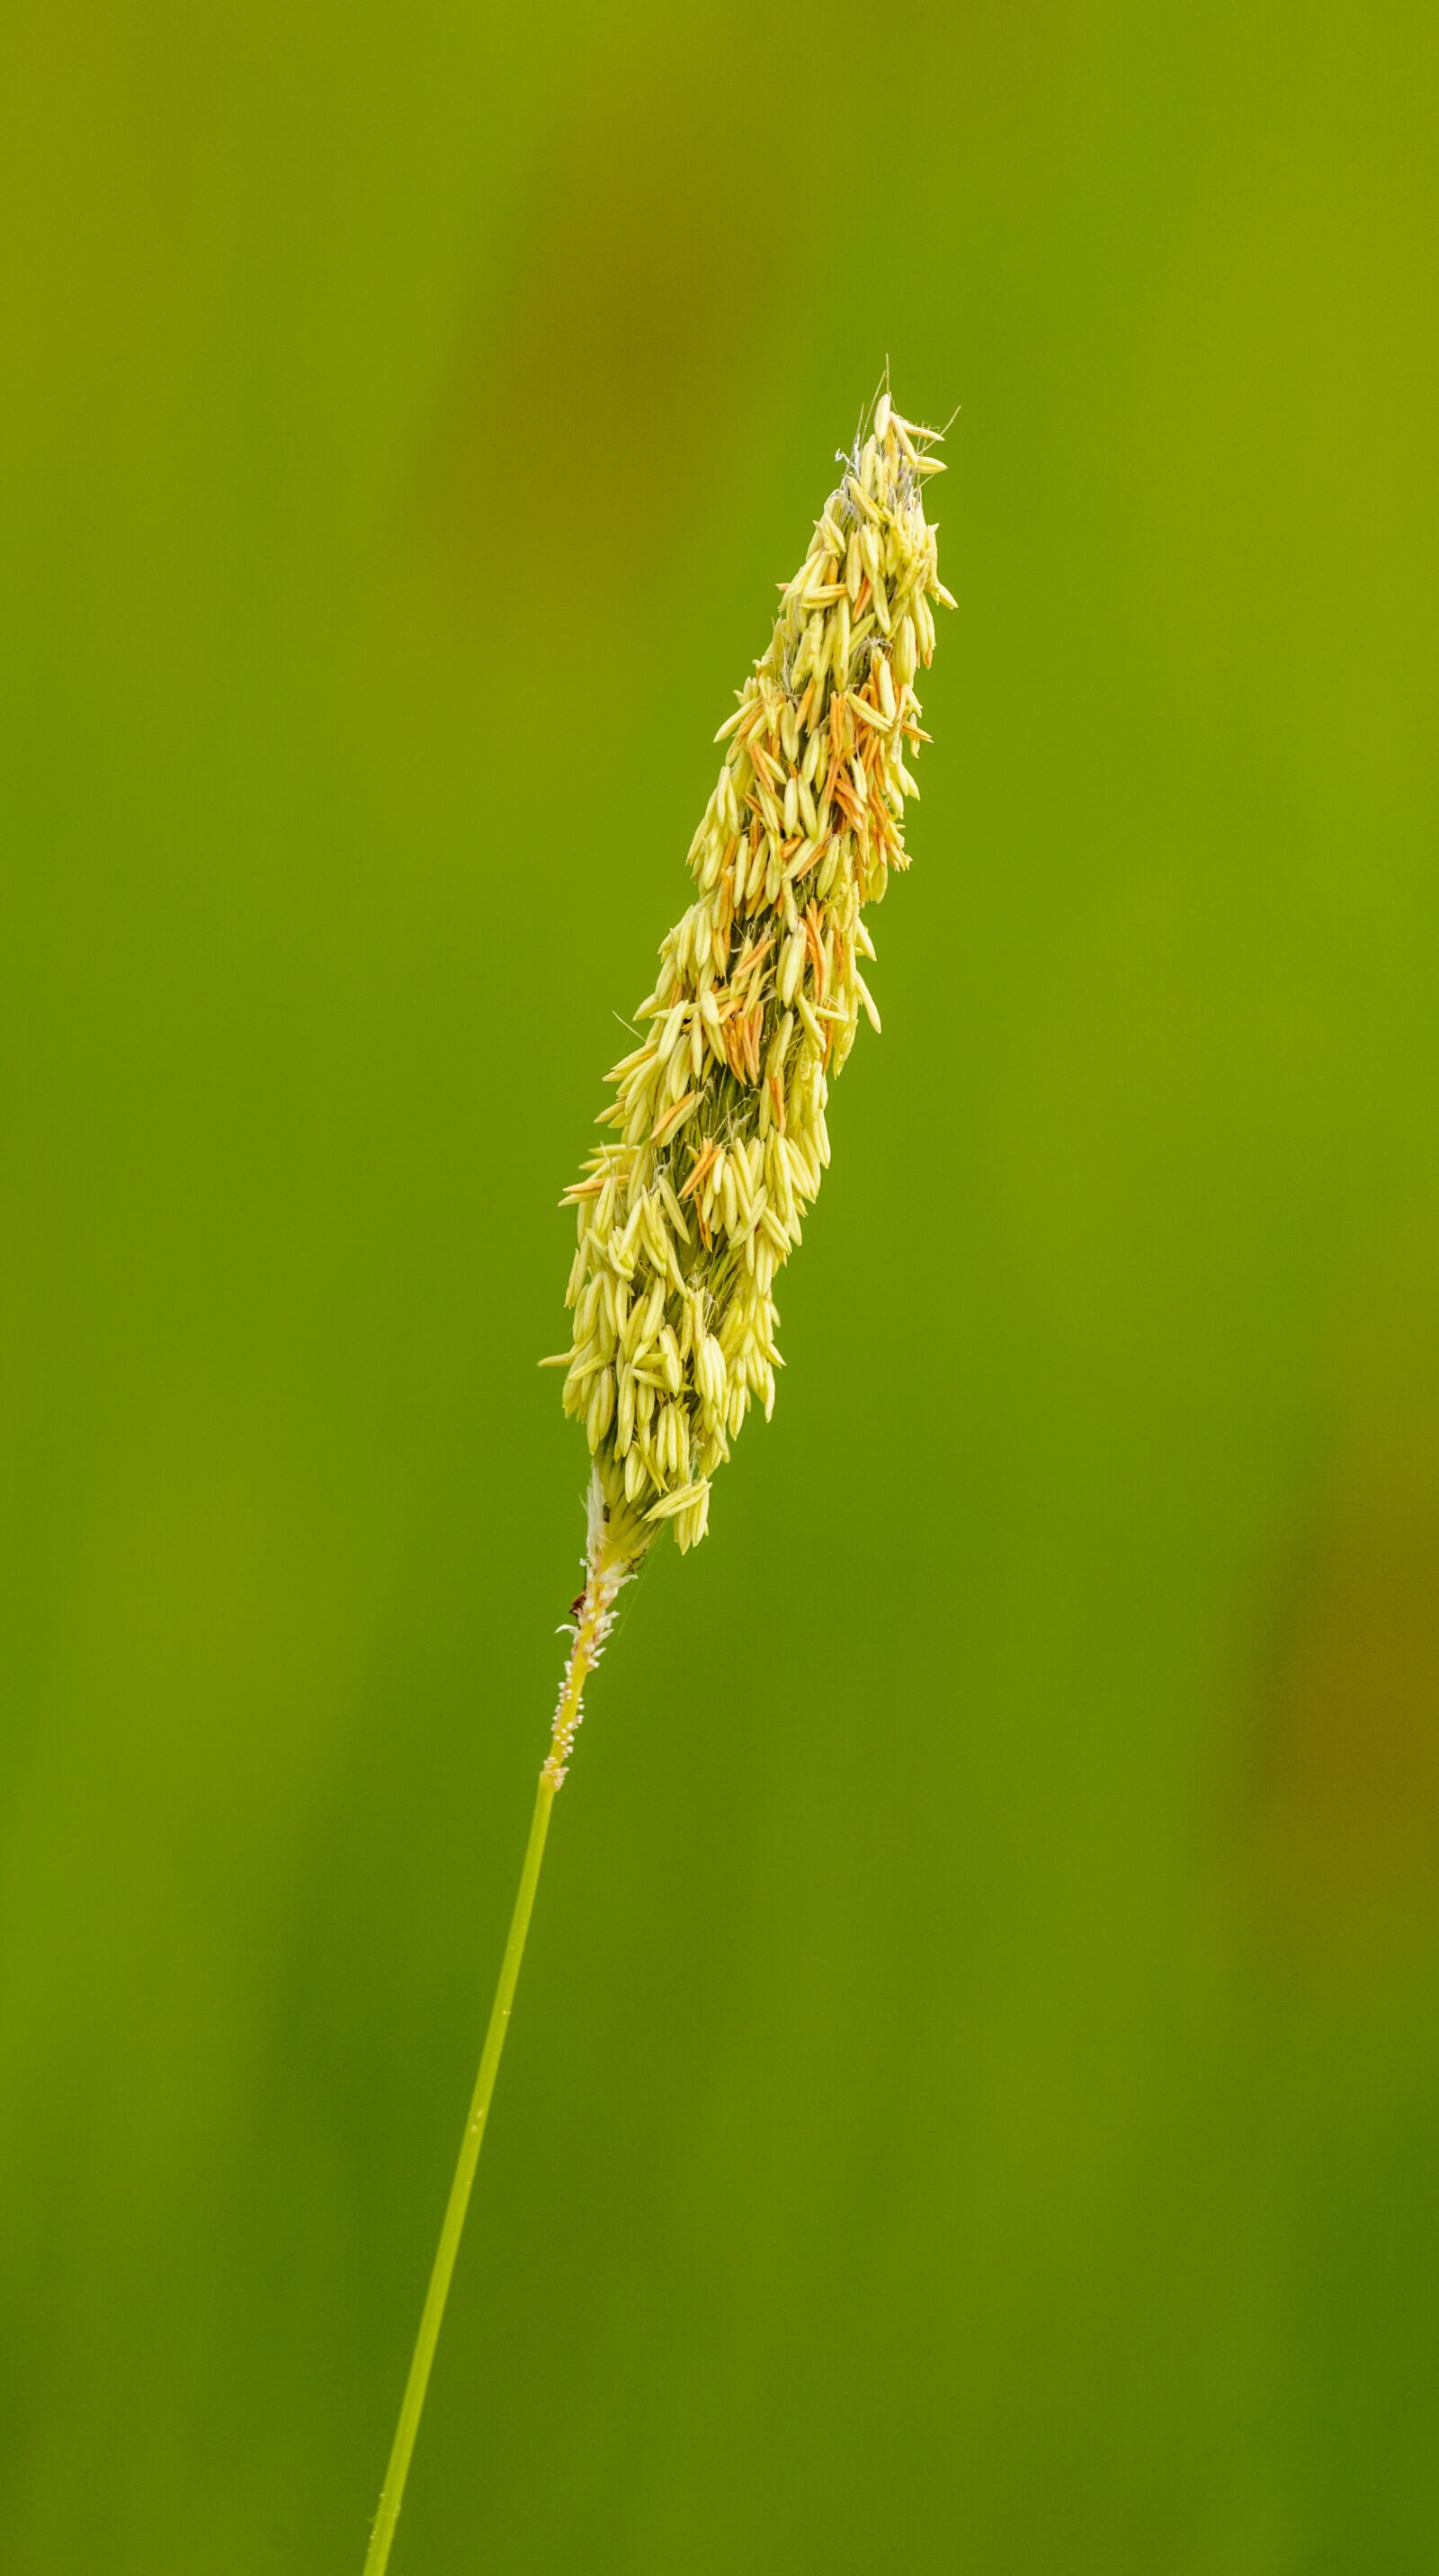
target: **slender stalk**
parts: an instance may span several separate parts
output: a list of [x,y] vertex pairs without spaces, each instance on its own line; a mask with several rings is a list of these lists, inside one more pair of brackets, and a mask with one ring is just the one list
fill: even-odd
[[524,1862],[470,2108],[449,2195],[363,2575],[385,2576],[483,2139],[527,1937],[553,1805],[582,1714],[583,1685],[599,1659],[611,1627],[616,1597],[631,1569],[609,1555],[604,1517],[594,1502],[586,1588],[579,1601],[553,1726],[551,1750],[540,1774]]
[[505,1951],[474,2090],[448,2200],[363,2575],[382,2576],[387,2567],[484,2134],[525,1945],[555,1793],[553,1782],[542,1772]]

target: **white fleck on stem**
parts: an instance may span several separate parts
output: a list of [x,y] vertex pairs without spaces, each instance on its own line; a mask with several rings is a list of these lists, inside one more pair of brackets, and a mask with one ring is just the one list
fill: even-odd
[[576,1733],[583,1717],[583,1687],[599,1661],[614,1624],[619,1593],[637,1569],[634,1560],[618,1553],[597,1478],[592,1479],[589,1501],[589,1538],[586,1557],[586,1585],[574,1604],[574,1619],[569,1625],[571,1644],[563,1675],[553,1723],[551,1749],[541,1772],[541,1780],[556,1792],[564,1782]]

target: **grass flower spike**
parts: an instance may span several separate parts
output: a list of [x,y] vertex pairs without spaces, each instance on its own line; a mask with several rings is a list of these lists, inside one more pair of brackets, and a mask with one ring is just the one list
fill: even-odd
[[706,1535],[711,1479],[754,1401],[773,1410],[779,1319],[771,1292],[828,1165],[827,1087],[850,1053],[861,1012],[880,1025],[862,967],[875,953],[862,913],[908,863],[900,827],[921,732],[914,681],[935,645],[931,600],[954,604],[937,578],[935,536],[924,515],[924,482],[943,468],[929,451],[935,435],[900,419],[885,395],[819,519],[802,567],[786,586],[770,643],[718,737],[726,746],[719,777],[689,854],[697,897],[662,945],[657,983],[636,1014],[648,1033],[610,1073],[617,1097],[601,1121],[618,1133],[595,1151],[566,1198],[578,1211],[578,1244],[568,1288],[576,1319],[564,1386],[565,1409],[584,1422],[594,1461],[590,1578],[632,1567],[666,1524],[683,1551]]
[[875,953],[863,915],[907,862],[901,825],[922,730],[914,681],[935,647],[932,601],[954,604],[937,577],[935,537],[923,510],[925,481],[944,469],[931,451],[937,435],[901,419],[884,393],[817,522],[804,562],[784,591],[769,645],[716,738],[725,744],[720,774],[689,853],[696,898],[662,944],[657,982],[637,1012],[644,1038],[610,1073],[616,1096],[600,1120],[610,1131],[566,1196],[579,1225],[567,1301],[574,1313],[572,1346],[550,1364],[565,1368],[564,1407],[585,1426],[592,1462],[584,1588],[572,1607],[570,1643],[503,1965],[366,2563],[366,2576],[381,2576],[388,2561],[511,2008],[554,1798],[565,1778],[587,1683],[610,1633],[620,1592],[667,1527],[685,1551],[706,1535],[712,1478],[756,1400],[771,1414],[780,1359],[774,1288],[831,1159],[826,1120],[830,1080],[844,1066],[863,1014],[880,1027],[863,968]]

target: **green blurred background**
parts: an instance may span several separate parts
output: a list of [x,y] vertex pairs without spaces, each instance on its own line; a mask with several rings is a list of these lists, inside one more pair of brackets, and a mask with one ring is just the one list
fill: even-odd
[[0,2026],[1,2565],[15,2576],[356,2576],[511,1897],[581,1541],[582,1444],[533,1360],[559,1344],[571,1223],[555,1210],[670,918],[726,713],[887,355],[901,408],[956,421],[935,503],[949,584],[909,876],[876,922],[884,1041],[863,1037],[834,1105],[835,1167],[782,1296],[789,1375],[717,1485],[710,1542],[647,1571],[601,1678],[556,1830],[496,2117],[395,2559],[396,2576],[793,2576],[1416,2576],[1439,2567],[1439,1039],[1436,1035],[1435,13],[1418,7],[1079,5],[515,10],[11,0],[0,45],[4,804],[8,929]]

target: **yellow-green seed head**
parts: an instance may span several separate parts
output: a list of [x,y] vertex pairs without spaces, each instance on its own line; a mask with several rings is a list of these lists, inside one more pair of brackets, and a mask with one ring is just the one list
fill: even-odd
[[921,733],[914,676],[933,656],[932,599],[954,604],[937,578],[935,538],[922,506],[926,479],[943,469],[929,451],[937,435],[902,420],[884,395],[816,526],[803,566],[785,588],[772,639],[723,728],[724,763],[689,855],[697,897],[663,943],[656,986],[635,1014],[648,1034],[611,1072],[616,1101],[600,1122],[618,1133],[594,1153],[564,1201],[578,1209],[578,1246],[569,1282],[574,1344],[563,1357],[565,1410],[584,1423],[594,1464],[593,1542],[611,1564],[632,1565],[668,1524],[685,1550],[706,1533],[711,1478],[755,1400],[771,1413],[780,1358],[772,1289],[831,1156],[826,1121],[829,1082],[847,1060],[861,1013],[880,1024],[860,963],[875,954],[861,911],[884,896],[890,871],[908,866],[900,825]]

